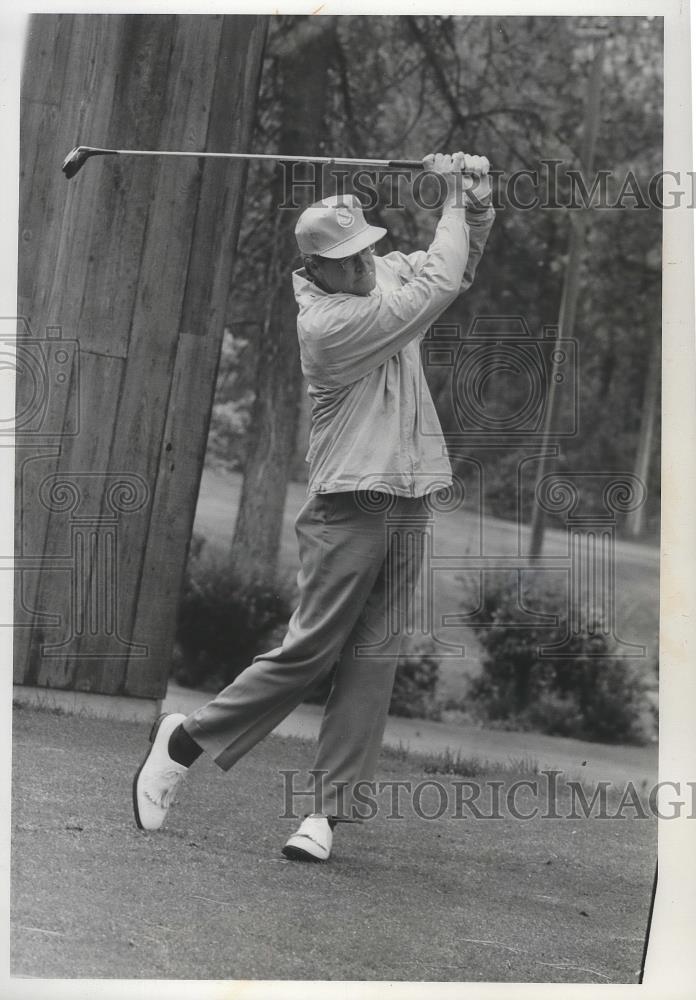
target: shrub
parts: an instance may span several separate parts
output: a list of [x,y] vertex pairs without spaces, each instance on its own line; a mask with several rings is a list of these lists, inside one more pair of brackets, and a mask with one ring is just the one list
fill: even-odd
[[419,644],[415,644],[411,649],[402,653],[398,662],[389,710],[390,714],[403,717],[436,719],[440,718],[440,707],[436,697],[440,663],[430,644],[422,640]]
[[[487,609],[493,624],[476,628],[483,653],[481,674],[470,681],[469,696],[481,718],[513,728],[536,730],[546,733],[607,742],[642,743],[648,738],[645,722],[649,709],[646,692],[645,661],[638,670],[632,661],[612,656],[608,638],[597,627],[594,633],[575,635],[566,650],[574,654],[569,658],[540,658],[539,647],[561,641],[564,635],[563,627],[530,627],[515,623],[524,621],[517,603],[517,586],[504,585],[488,594]],[[545,603],[547,612],[552,608],[550,595],[533,594],[529,588],[522,596],[528,607],[535,598]]]
[[197,686],[209,689],[220,689],[230,683],[251,661],[254,656],[270,648],[277,634],[276,630],[287,622],[290,616],[288,588],[284,586],[257,586],[251,589],[242,587],[235,575],[233,566],[219,555],[209,555],[200,539],[194,537],[178,613],[176,636],[177,645],[172,672],[174,679],[186,686]]

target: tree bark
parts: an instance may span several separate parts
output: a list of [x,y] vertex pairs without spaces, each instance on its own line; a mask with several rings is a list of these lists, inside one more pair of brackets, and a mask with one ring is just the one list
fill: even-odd
[[[657,336],[653,340],[650,360],[646,376],[638,445],[634,470],[635,475],[645,484],[647,494],[649,497],[648,482],[653,451],[653,440],[659,387],[661,352],[661,337]],[[627,519],[628,533],[635,538],[642,533],[645,521],[645,503],[629,513]]]
[[194,516],[222,336],[227,284],[239,228],[246,171],[239,164],[128,157],[94,159],[70,182],[59,171],[60,154],[79,142],[127,148],[245,149],[254,117],[267,20],[251,16],[35,15],[30,24],[21,105],[22,173],[20,191],[19,313],[25,325],[20,355],[45,363],[44,409],[27,409],[35,383],[18,367],[16,607],[15,680],[21,684],[157,699],[166,689],[180,588]]

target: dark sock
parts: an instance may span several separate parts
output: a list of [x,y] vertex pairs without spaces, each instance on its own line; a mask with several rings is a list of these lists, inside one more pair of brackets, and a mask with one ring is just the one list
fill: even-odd
[[[326,816],[326,818],[332,831],[334,830],[339,820],[331,816]],[[305,820],[309,815],[313,815],[320,816],[325,814],[304,814]]]
[[170,757],[176,762],[184,766],[189,767],[203,752],[203,750],[180,724],[171,733],[168,744],[168,752]]

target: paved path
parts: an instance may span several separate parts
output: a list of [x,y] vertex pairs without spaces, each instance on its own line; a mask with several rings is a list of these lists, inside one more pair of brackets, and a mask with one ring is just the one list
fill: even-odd
[[[438,753],[449,749],[452,753],[494,763],[527,760],[536,762],[540,768],[559,768],[570,778],[579,777],[589,781],[607,780],[620,785],[630,780],[637,785],[647,782],[649,786],[657,780],[657,747],[614,746],[540,734],[488,730],[471,725],[389,717],[384,742],[389,747],[403,747],[418,753]],[[275,730],[279,735],[316,739],[322,714],[321,705],[299,705]],[[180,687],[171,682],[162,710],[189,713],[210,699],[210,694]]]

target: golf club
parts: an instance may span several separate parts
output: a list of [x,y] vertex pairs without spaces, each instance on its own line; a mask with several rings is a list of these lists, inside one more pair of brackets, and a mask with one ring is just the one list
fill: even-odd
[[394,160],[269,154],[202,152],[190,151],[113,149],[85,146],[77,146],[68,153],[61,168],[67,179],[73,178],[90,157],[104,155],[163,156],[205,158],[238,159],[246,160],[255,159],[291,163],[300,162],[330,165],[364,166],[388,169],[422,169],[422,162],[418,160]]

